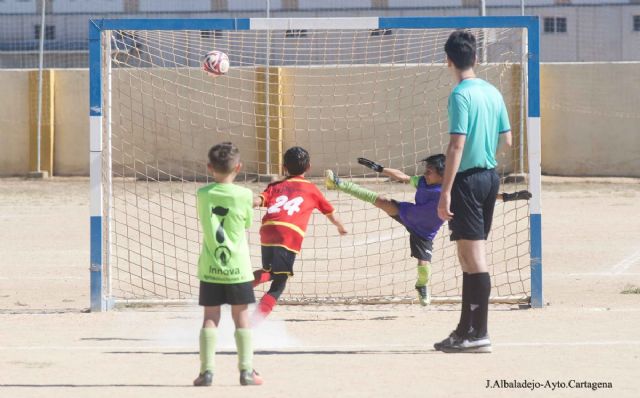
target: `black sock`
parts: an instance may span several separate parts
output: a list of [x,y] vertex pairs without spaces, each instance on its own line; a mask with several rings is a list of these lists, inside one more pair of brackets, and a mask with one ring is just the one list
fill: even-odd
[[471,287],[469,283],[469,274],[463,271],[462,296],[462,300],[460,320],[458,325],[455,331],[457,335],[462,337],[466,337],[471,326],[471,313],[470,308],[471,294]]
[[474,330],[475,337],[482,337],[486,336],[488,332],[487,328],[488,316],[488,306],[491,287],[490,275],[486,272],[482,273],[470,274],[468,278],[468,284],[470,292],[470,299],[471,325]]

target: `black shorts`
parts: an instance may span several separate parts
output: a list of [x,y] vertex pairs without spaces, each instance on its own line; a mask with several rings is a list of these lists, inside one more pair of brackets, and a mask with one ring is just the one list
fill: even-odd
[[286,274],[293,277],[293,265],[297,254],[280,246],[261,246],[262,262],[263,270],[264,270],[273,274]]
[[255,303],[255,297],[252,282],[248,282],[236,284],[225,284],[204,282],[200,281],[199,301],[199,305],[204,306],[219,306],[223,304],[238,305]]
[[496,198],[499,188],[499,177],[494,169],[485,169],[473,168],[457,174],[452,187],[451,196],[451,211],[454,217],[449,222],[449,228],[451,232],[450,240],[486,240],[490,231]]
[[410,243],[411,257],[421,260],[430,262],[432,258],[433,243],[431,240],[423,238],[406,227],[399,216],[392,216],[393,219],[397,221],[401,224],[406,228],[410,235]]

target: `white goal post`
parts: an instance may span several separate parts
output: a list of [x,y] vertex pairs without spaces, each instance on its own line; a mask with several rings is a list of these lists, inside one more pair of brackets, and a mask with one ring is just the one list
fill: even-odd
[[[471,29],[478,38],[482,61],[475,72],[496,86],[506,99],[515,140],[513,150],[500,154],[501,193],[529,189],[532,199],[496,204],[493,229],[487,244],[492,280],[492,301],[542,306],[540,82],[539,77],[539,23],[537,17],[501,17],[296,18],[202,19],[102,19],[89,21],[90,59],[90,311],[104,311],[119,303],[163,303],[194,302],[198,293],[196,267],[201,237],[195,209],[195,190],[208,181],[205,156],[210,145],[230,140],[240,147],[244,167],[236,182],[258,193],[266,187],[263,177],[281,174],[281,157],[288,146],[299,145],[310,151],[312,168],[307,177],[321,188],[351,232],[342,239],[322,215],[314,215],[283,300],[289,303],[393,303],[414,301],[415,262],[409,255],[408,235],[402,226],[377,209],[345,194],[325,191],[321,177],[325,168],[395,199],[412,201],[415,191],[372,174],[356,162],[356,157],[367,157],[412,175],[423,173],[422,158],[445,150],[447,142],[447,97],[453,86],[442,48],[451,30]],[[461,271],[445,224],[435,240],[430,284],[434,303],[460,300]],[[228,74],[214,78],[201,70],[202,56],[213,49],[228,53],[231,65]],[[249,238],[253,268],[260,267],[259,220],[265,212],[256,209]]]

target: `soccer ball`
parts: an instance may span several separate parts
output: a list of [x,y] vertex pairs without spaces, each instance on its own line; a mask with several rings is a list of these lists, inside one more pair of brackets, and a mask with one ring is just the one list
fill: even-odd
[[204,71],[211,75],[216,76],[224,75],[228,72],[229,68],[229,59],[226,53],[219,51],[215,50],[210,52],[205,55],[203,63],[203,67]]

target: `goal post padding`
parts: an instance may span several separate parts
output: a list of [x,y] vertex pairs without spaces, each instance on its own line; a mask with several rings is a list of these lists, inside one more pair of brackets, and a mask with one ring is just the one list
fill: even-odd
[[[412,200],[412,189],[377,178],[354,161],[360,155],[412,174],[421,174],[420,158],[443,151],[448,141],[446,100],[453,84],[444,62],[443,44],[454,27],[472,27],[487,54],[487,62],[477,67],[478,75],[499,87],[508,105],[515,141],[513,150],[499,156],[501,174],[528,172],[532,202],[498,203],[488,250],[494,284],[493,300],[535,303],[542,287],[535,285],[539,268],[539,231],[532,231],[530,223],[540,196],[531,167],[537,160],[530,126],[520,143],[522,83],[528,83],[529,116],[540,107],[532,107],[532,87],[531,36],[538,23],[535,18],[486,18],[404,18],[248,20],[107,20],[91,21],[91,143],[92,215],[91,242],[92,310],[104,309],[117,301],[192,301],[197,295],[196,265],[201,239],[195,212],[195,191],[206,179],[206,152],[213,143],[229,140],[240,146],[245,171],[236,180],[258,193],[266,184],[253,182],[258,175],[280,173],[282,151],[293,144],[308,148],[312,157],[311,181],[322,187],[320,177],[326,167],[399,200]],[[412,300],[416,261],[409,257],[407,232],[380,211],[347,195],[325,192],[353,233],[340,239],[324,217],[314,214],[284,300],[294,303],[319,302],[395,302]],[[459,295],[461,278],[454,251],[445,226],[435,241],[431,288],[436,301],[455,301]],[[202,55],[213,49],[228,53],[232,67],[227,75],[214,78],[201,71]],[[258,220],[249,232],[253,267],[260,266]],[[521,144],[529,150],[524,170],[520,170]],[[529,57],[524,58],[522,38],[529,36]],[[507,190],[527,189],[523,183],[504,185]]]

